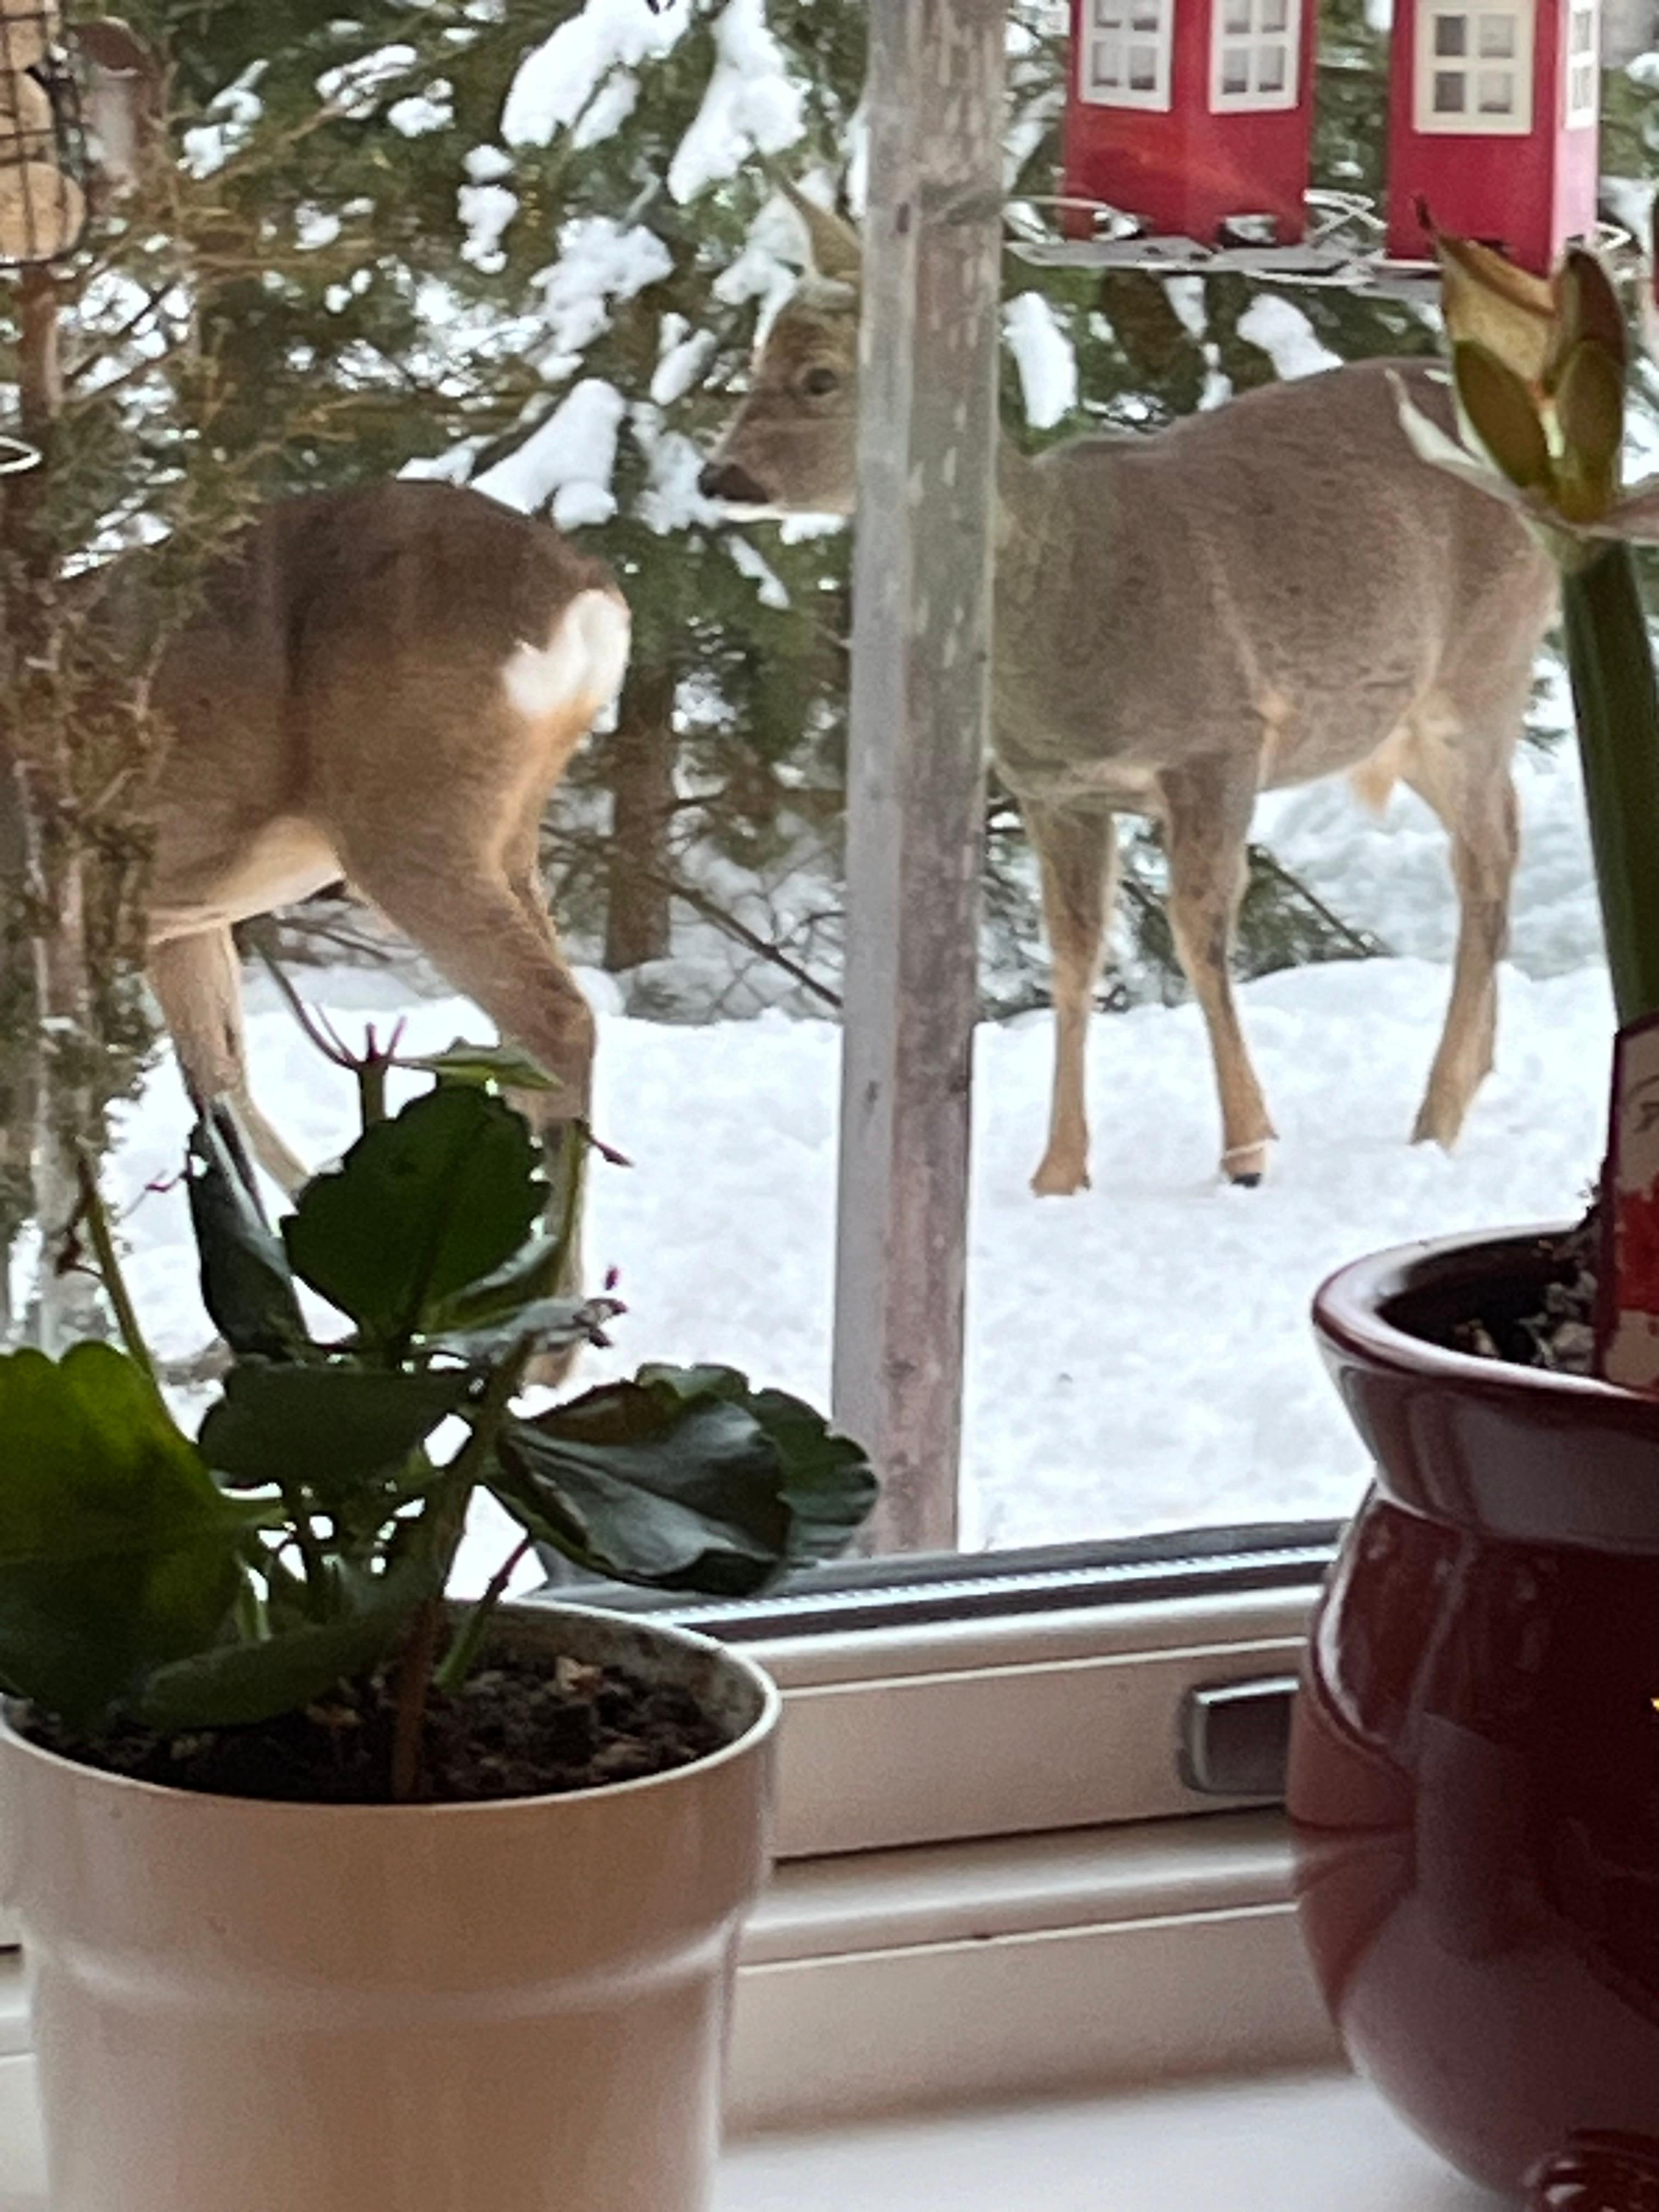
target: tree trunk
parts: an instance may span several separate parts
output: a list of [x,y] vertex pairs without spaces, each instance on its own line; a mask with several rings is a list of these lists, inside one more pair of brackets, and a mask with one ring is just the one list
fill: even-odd
[[677,746],[672,720],[678,678],[672,668],[646,667],[630,672],[621,698],[617,726],[606,746],[605,776],[614,805],[607,855],[607,899],[604,965],[613,973],[667,956],[672,935],[670,835],[676,802],[674,775]]
[[6,507],[9,700],[15,718],[9,742],[39,1035],[33,1152],[33,1211],[43,1238],[38,1333],[41,1347],[54,1355],[78,1336],[101,1333],[100,1307],[93,1278],[62,1265],[81,1206],[76,1156],[94,1137],[90,1060],[93,1046],[86,955],[83,866],[77,834],[72,738],[53,679],[55,558],[46,509],[54,429],[62,397],[58,284],[49,269],[28,267],[20,280],[19,402],[24,437],[42,456],[40,466],[11,479]]

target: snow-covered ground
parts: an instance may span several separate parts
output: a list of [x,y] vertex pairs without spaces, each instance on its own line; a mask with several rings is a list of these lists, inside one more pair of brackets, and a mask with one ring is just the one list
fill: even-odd
[[[1146,1007],[1095,1024],[1090,1071],[1095,1187],[1073,1200],[1036,1200],[1026,1187],[1045,1129],[1052,1037],[1044,1015],[981,1030],[978,1046],[963,1534],[969,1548],[1093,1537],[1164,1527],[1346,1511],[1363,1476],[1359,1451],[1309,1342],[1306,1302],[1324,1271],[1366,1249],[1433,1231],[1568,1214],[1577,1205],[1598,1157],[1610,1007],[1595,945],[1571,753],[1525,769],[1529,854],[1518,931],[1526,963],[1504,971],[1498,1061],[1454,1158],[1406,1142],[1438,1030],[1449,977],[1437,951],[1450,933],[1444,840],[1403,796],[1376,825],[1339,789],[1300,793],[1264,811],[1264,825],[1298,866],[1339,855],[1344,900],[1409,951],[1396,958],[1279,973],[1243,991],[1244,1019],[1282,1139],[1269,1182],[1250,1193],[1218,1184],[1212,1078],[1196,1009]],[[634,1165],[594,1169],[588,1238],[590,1274],[615,1265],[629,1308],[612,1352],[587,1358],[589,1380],[654,1358],[720,1359],[821,1401],[827,1395],[839,1037],[833,1025],[769,1013],[750,1021],[672,1027],[625,1018],[609,978],[586,977],[600,1015],[597,1122]],[[164,1065],[123,1128],[114,1185],[128,1212],[133,1286],[161,1350],[188,1353],[205,1339],[181,1194],[140,1194],[176,1167],[186,1117],[175,1076]],[[250,1029],[256,1089],[293,1143],[321,1162],[351,1134],[349,1095],[281,1010],[255,993]],[[339,974],[320,993],[337,1021],[359,1025],[396,996],[386,977]],[[411,1009],[416,1048],[486,1030],[463,1002],[427,1000]],[[483,1528],[467,1558],[474,1582],[501,1557],[499,1533]]]

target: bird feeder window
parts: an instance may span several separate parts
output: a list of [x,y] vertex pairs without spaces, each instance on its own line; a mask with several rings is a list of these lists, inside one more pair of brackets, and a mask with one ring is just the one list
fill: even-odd
[[1507,5],[1467,6],[1431,0],[1420,20],[1427,33],[1419,40],[1415,123],[1419,132],[1477,136],[1528,135],[1532,128],[1534,16],[1529,0],[1507,0]]
[[1217,112],[1288,110],[1297,106],[1300,73],[1301,0],[1216,0],[1212,21],[1211,108]]
[[1594,127],[1599,118],[1600,70],[1599,64],[1599,0],[1571,0],[1568,21],[1568,47],[1565,124],[1567,128]]
[[1170,106],[1173,0],[1089,0],[1088,34],[1080,43],[1081,97],[1097,106],[1168,111]]
[[73,250],[85,222],[86,204],[82,183],[82,149],[74,84],[58,41],[60,25],[56,7],[36,0],[0,0],[0,264],[47,263]]

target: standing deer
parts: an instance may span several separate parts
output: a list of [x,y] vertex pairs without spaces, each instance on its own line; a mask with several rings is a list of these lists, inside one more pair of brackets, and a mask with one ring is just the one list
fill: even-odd
[[[538,833],[544,804],[595,716],[617,695],[628,656],[629,612],[607,568],[575,552],[554,529],[471,490],[430,483],[399,481],[275,504],[210,572],[200,611],[163,647],[149,692],[165,749],[143,808],[155,842],[148,900],[149,973],[193,1097],[228,1097],[261,1164],[291,1191],[306,1173],[249,1097],[233,923],[295,901],[343,877],[415,942],[446,977],[557,1079],[559,1088],[524,1102],[543,1129],[587,1115],[595,1025],[556,939],[538,871]],[[129,614],[118,582],[106,595],[112,635]]]
[[[1056,1062],[1048,1144],[1031,1185],[1042,1195],[1086,1188],[1085,1034],[1113,901],[1117,812],[1150,815],[1163,826],[1174,944],[1207,1027],[1220,1095],[1223,1172],[1238,1184],[1259,1182],[1274,1133],[1241,1029],[1228,969],[1256,794],[1346,769],[1374,805],[1401,778],[1431,805],[1449,832],[1462,917],[1450,1001],[1413,1137],[1451,1146],[1494,1054],[1498,962],[1504,951],[1518,831],[1511,766],[1538,647],[1555,607],[1551,567],[1511,514],[1416,458],[1399,426],[1393,376],[1443,421],[1446,396],[1420,363],[1361,363],[1261,391],[1150,435],[1085,436],[1030,460],[1004,434],[998,449],[992,752],[1039,855],[1056,1019]],[[750,390],[700,478],[705,495],[738,506],[850,514],[854,505],[860,240],[842,220],[786,187],[810,234],[812,270],[778,315],[756,358]]]

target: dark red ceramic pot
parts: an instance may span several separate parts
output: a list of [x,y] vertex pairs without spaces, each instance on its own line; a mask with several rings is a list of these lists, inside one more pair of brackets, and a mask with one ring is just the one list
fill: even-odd
[[1343,1398],[1376,1464],[1376,1485],[1348,1531],[1316,1618],[1293,1731],[1289,1792],[1301,1923],[1318,1979],[1351,2058],[1414,2127],[1465,2173],[1547,2212],[1659,2212],[1659,1400],[1454,1352],[1430,1340],[1449,1321],[1480,1311],[1532,1310],[1549,1265],[1534,1236],[1415,1245],[1361,1261],[1328,1280],[1315,1302],[1316,1334]]

